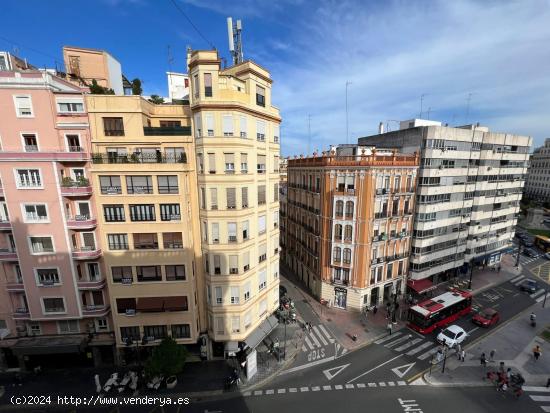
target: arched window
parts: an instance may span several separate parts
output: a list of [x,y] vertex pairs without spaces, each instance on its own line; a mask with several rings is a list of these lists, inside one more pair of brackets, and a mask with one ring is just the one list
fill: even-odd
[[335,236],[334,234],[335,239],[340,240],[342,239],[342,225],[338,224],[336,224],[335,227]]
[[342,201],[337,201],[336,204],[336,213],[335,211],[336,216],[343,216],[343,212],[344,202]]
[[333,261],[336,262],[340,262],[341,260],[341,248],[339,247],[334,247],[333,250]]
[[353,240],[352,239],[352,227],[351,225],[347,225],[345,226],[344,235],[344,240],[349,241]]
[[354,203],[351,201],[347,201],[346,204],[346,217],[350,217],[349,218],[353,217],[353,215]]
[[347,248],[346,247],[343,251],[343,262],[346,264],[350,264],[351,262],[351,249]]

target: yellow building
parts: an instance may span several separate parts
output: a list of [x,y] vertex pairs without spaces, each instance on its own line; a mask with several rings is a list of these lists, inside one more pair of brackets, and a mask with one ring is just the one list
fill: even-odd
[[203,291],[200,234],[194,142],[191,131],[189,106],[176,105],[155,105],[138,96],[86,95],[92,139],[92,178],[100,220],[99,225],[108,280],[117,347],[131,347],[126,355],[135,355],[135,345],[153,345],[166,336],[171,336],[180,343],[197,344],[204,318],[196,291]]
[[189,74],[191,81],[190,101],[196,146],[203,266],[205,274],[208,330],[212,343],[212,357],[219,357],[236,352],[238,348],[255,347],[276,323],[271,315],[278,308],[279,292],[279,217],[279,126],[281,120],[278,109],[271,105],[271,81],[269,71],[249,61],[222,70],[217,51],[194,51],[188,55]]

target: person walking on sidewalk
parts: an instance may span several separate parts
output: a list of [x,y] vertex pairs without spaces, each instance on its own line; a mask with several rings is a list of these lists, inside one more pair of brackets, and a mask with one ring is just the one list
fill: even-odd
[[375,303],[372,310],[373,311],[373,315],[377,315],[376,314],[378,310],[378,309]]
[[539,345],[536,345],[533,350],[533,354],[536,362],[538,360],[542,353],[541,349]]
[[494,361],[494,357],[496,353],[496,351],[494,348],[492,351],[491,349],[490,356],[489,360],[491,361]]
[[481,366],[486,367],[487,363],[487,361],[485,353],[483,352],[480,357],[480,362]]
[[465,361],[465,350],[462,350],[459,357],[459,360],[463,362]]
[[389,322],[387,326],[388,332],[390,336],[392,333],[393,326],[391,322]]

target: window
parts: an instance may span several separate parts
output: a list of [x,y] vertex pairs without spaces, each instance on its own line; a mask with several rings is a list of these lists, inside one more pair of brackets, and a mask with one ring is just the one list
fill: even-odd
[[60,279],[58,271],[56,268],[48,268],[46,269],[36,269],[36,278],[39,285],[45,286],[49,286],[57,284],[60,284]]
[[122,117],[104,117],[103,120],[104,128],[104,132],[105,136],[124,136],[124,132],[123,119]]
[[226,334],[225,333],[224,317],[216,317],[216,333],[220,335]]
[[175,175],[171,176],[158,176],[158,194],[179,194],[178,181],[178,177]]
[[163,238],[163,245],[164,249],[182,249],[183,247],[182,233],[180,232],[168,232],[162,234]]
[[104,217],[106,222],[125,222],[125,217],[124,206],[121,204],[112,204],[103,206],[104,212]]
[[128,238],[127,234],[109,234],[107,235],[108,241],[108,245],[110,250],[127,250],[129,249],[128,242]]
[[194,118],[195,128],[195,133],[197,138],[199,138],[203,135],[201,134],[202,130],[202,122],[200,114],[196,113]]
[[267,258],[267,244],[261,244],[259,247],[258,252],[259,250],[259,257],[258,262],[260,263],[266,260]]
[[240,137],[245,138],[247,137],[247,120],[246,116],[242,115],[240,117]]
[[267,277],[266,270],[263,270],[258,273],[258,287],[259,291],[261,291],[266,287],[267,283]]
[[109,328],[107,319],[105,318],[97,318],[95,319],[96,325],[96,331],[108,331]]
[[351,218],[353,217],[354,203],[351,201],[347,201],[346,204],[346,218]]
[[334,236],[335,240],[342,240],[342,225],[338,224],[336,224],[334,228]]
[[205,114],[206,122],[207,135],[210,137],[214,136],[214,115],[210,113]]
[[219,243],[219,224],[214,222],[214,223],[211,224],[212,228],[212,242],[215,243]]
[[70,99],[64,100],[58,99],[57,104],[58,112],[63,113],[84,113],[84,104],[82,100],[78,99]]
[[259,120],[256,121],[257,135],[257,140],[260,141],[265,141],[266,128],[266,124],[265,121]]
[[42,254],[55,253],[54,249],[52,237],[49,236],[45,237],[34,237],[30,236],[31,254]]
[[166,162],[177,163],[187,163],[187,156],[183,147],[168,147],[164,150],[166,161]]
[[259,185],[258,188],[258,205],[264,205],[266,202],[266,186],[264,185]]
[[274,228],[277,228],[279,225],[279,211],[274,211],[273,214],[273,224]]
[[77,333],[81,330],[79,328],[79,324],[78,320],[61,320],[57,322],[59,334],[63,334]]
[[181,127],[181,121],[177,120],[159,120],[159,123],[160,127],[170,128],[174,128]]
[[38,169],[16,169],[17,185],[18,188],[41,188],[42,184],[40,170]]
[[122,341],[125,342],[130,340],[134,341],[138,341],[141,340],[140,331],[140,330],[139,326],[134,326],[130,327],[120,327],[120,333]]
[[277,143],[279,142],[280,136],[280,125],[276,124],[274,124],[274,130],[273,134],[274,142]]
[[242,208],[246,208],[249,206],[248,201],[248,187],[242,187],[241,191],[242,193]]
[[25,204],[24,206],[25,222],[34,222],[47,221],[48,217],[47,208],[45,204]]
[[278,202],[279,200],[279,185],[278,183],[274,183],[274,201],[272,202]]
[[235,163],[234,154],[232,153],[226,153],[224,154],[225,160],[225,173],[227,174],[231,174],[235,173]]
[[257,155],[257,173],[262,174],[264,174],[266,169],[266,159],[265,155]]
[[162,221],[181,221],[180,205],[181,204],[160,204],[161,220]]
[[265,299],[261,301],[260,300],[259,307],[259,316],[260,318],[264,316],[266,314],[267,310],[267,300]]
[[175,325],[171,325],[171,332],[172,338],[177,339],[182,339],[189,338],[191,337],[190,326],[189,324],[179,324]]
[[130,215],[131,221],[136,221],[140,222],[145,221],[156,221],[155,212],[155,208],[154,204],[133,204],[135,205],[129,204]]
[[64,299],[62,298],[55,298],[49,297],[51,298],[42,298],[43,307],[45,313],[61,313],[65,312],[65,306]]
[[244,316],[244,324],[245,330],[249,328],[251,324],[251,313],[249,310]]
[[236,207],[236,189],[234,188],[226,188],[227,205],[227,209],[235,209]]
[[262,87],[258,85],[256,85],[256,104],[260,106],[265,107],[265,88]]
[[161,267],[157,265],[155,266],[136,266],[136,271],[137,279],[139,282],[162,281]]
[[144,331],[144,336],[149,338],[151,340],[161,340],[167,337],[167,326],[163,325],[152,325],[150,326],[145,326],[143,327]]
[[100,186],[101,194],[122,194],[120,176],[100,176],[99,178],[100,182]]
[[22,134],[23,143],[25,152],[38,152],[39,148],[38,147],[37,135],[35,134]]
[[243,254],[243,260],[242,258],[243,264],[243,272],[245,272],[249,270],[250,268],[250,253],[249,251],[245,251]]
[[232,329],[232,333],[239,333],[240,331],[240,317],[238,316],[233,316],[231,317],[232,323],[231,321]]
[[210,174],[214,174],[216,173],[216,169],[215,154],[213,153],[208,153],[208,160],[209,172]]
[[133,280],[132,270],[132,266],[115,266],[111,267],[111,271],[113,283],[131,284]]
[[352,226],[350,225],[346,225],[344,231],[344,240],[347,241],[351,241],[352,239]]
[[227,224],[228,234],[228,242],[237,242],[237,223],[233,222],[231,222]]
[[351,249],[347,248],[346,247],[343,251],[343,262],[346,264],[350,264],[351,262]]
[[264,215],[258,217],[258,234],[260,235],[266,232],[266,216]]
[[232,286],[231,289],[231,304],[239,304],[240,300],[240,290],[238,286]]
[[242,224],[242,234],[243,240],[248,240],[249,238],[249,223],[248,221],[244,221]]
[[244,300],[245,302],[249,300],[250,298],[250,281],[248,281],[247,283],[246,281],[244,288],[244,292],[243,297],[244,295]]
[[32,322],[28,324],[28,327],[30,335],[40,335],[42,334],[40,322]]
[[214,255],[214,274],[216,275],[220,275],[221,273],[221,260],[219,255]]
[[230,255],[229,258],[229,273],[232,274],[238,274],[238,256],[236,255]]
[[133,235],[134,249],[158,249],[158,241],[156,233],[134,233]]
[[333,250],[333,261],[336,262],[340,262],[341,260],[341,248],[339,247],[334,247]]
[[193,76],[193,86],[194,96],[195,98],[199,98],[200,92],[199,79],[198,74],[197,74]]
[[166,265],[165,267],[166,279],[167,281],[171,281],[186,280],[186,275],[185,266],[183,265]]
[[33,117],[32,100],[30,96],[14,96],[14,99],[16,114],[17,117]]
[[337,216],[343,216],[343,210],[344,202],[342,201],[336,201],[335,214]]
[[223,302],[223,292],[222,287],[216,286],[218,287],[214,287],[215,296],[216,302],[216,304],[222,304]]
[[246,153],[241,153],[241,173],[247,173],[248,171],[248,158]]
[[126,176],[127,194],[152,194],[153,190],[152,177],[150,176]]
[[233,136],[234,135],[233,128],[233,116],[231,115],[223,115],[222,118],[223,135],[227,137]]
[[204,91],[205,97],[212,97],[212,77],[211,73],[205,73],[204,76]]

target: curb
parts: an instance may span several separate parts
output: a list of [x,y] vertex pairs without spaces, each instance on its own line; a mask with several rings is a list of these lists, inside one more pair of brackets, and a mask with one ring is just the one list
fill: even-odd
[[481,387],[479,386],[488,387],[494,385],[489,382],[477,382],[467,381],[448,383],[435,382],[430,379],[428,379],[429,375],[425,371],[422,375],[423,380],[429,385],[435,387]]

